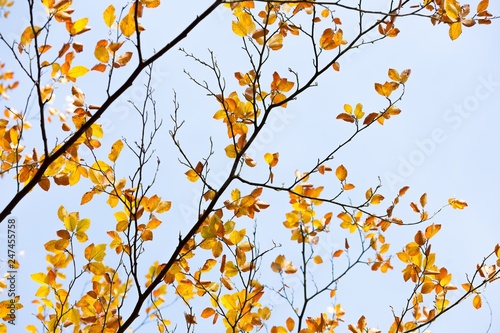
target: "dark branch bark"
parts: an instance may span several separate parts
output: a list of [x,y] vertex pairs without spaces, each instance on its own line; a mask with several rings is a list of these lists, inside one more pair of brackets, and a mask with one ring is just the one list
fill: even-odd
[[159,51],[149,58],[138,64],[136,68],[126,81],[106,100],[95,114],[77,131],[57,150],[52,155],[47,156],[32,179],[17,193],[5,207],[0,214],[0,223],[4,220],[21,201],[36,185],[40,180],[49,166],[58,158],[66,152],[104,113],[133,83],[137,77],[141,74],[143,70],[160,58],[186,37],[189,33],[221,4],[223,0],[215,0],[209,7],[186,27],[179,35],[166,45]]

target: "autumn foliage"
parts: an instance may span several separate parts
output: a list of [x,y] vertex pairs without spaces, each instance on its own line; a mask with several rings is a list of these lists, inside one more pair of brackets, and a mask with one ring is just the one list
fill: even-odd
[[[71,194],[71,206],[82,205],[77,212],[60,203],[43,223],[55,233],[43,246],[46,270],[30,272],[37,289],[35,295],[17,295],[14,300],[17,313],[28,307],[34,316],[19,319],[28,332],[107,332],[196,330],[214,325],[219,332],[251,332],[266,328],[272,333],[353,332],[419,332],[465,299],[480,309],[482,288],[500,277],[500,245],[494,245],[467,277],[456,276],[441,264],[431,245],[444,225],[436,214],[447,206],[459,210],[468,206],[464,200],[453,198],[441,205],[428,203],[427,194],[412,193],[407,185],[395,193],[382,192],[381,183],[361,184],[336,155],[363,131],[379,130],[402,112],[398,106],[411,79],[411,69],[390,69],[372,85],[385,106],[378,111],[358,101],[346,101],[336,117],[352,134],[325,148],[322,158],[309,157],[307,169],[284,175],[277,150],[254,155],[249,152],[275,112],[290,107],[323,76],[341,72],[343,57],[353,50],[389,38],[399,38],[398,21],[418,16],[424,24],[447,25],[450,39],[458,39],[465,28],[489,24],[496,18],[488,11],[488,0],[481,0],[475,7],[452,0],[387,1],[367,10],[363,1],[214,1],[184,27],[176,37],[151,49],[144,46],[147,37],[158,33],[146,18],[169,8],[167,1],[137,0],[119,4],[105,1],[95,6],[90,17],[81,16],[83,1],[28,0],[26,4],[0,0],[1,26],[0,99],[5,106],[0,121],[0,160],[4,203],[1,221],[20,208],[30,192],[45,191],[48,198],[56,185]],[[157,110],[154,80],[156,62],[171,51],[218,8],[231,17],[226,26],[235,35],[229,47],[241,47],[246,56],[236,62],[241,68],[231,76],[225,77],[212,51],[207,58],[181,50],[193,65],[209,71],[213,82],[185,71],[195,87],[209,98],[199,112],[209,113],[220,133],[186,141],[181,103],[174,94],[173,111],[168,115]],[[345,310],[337,294],[338,282],[348,277],[357,265],[381,275],[397,268],[411,291],[394,306],[391,322],[368,321],[362,308]],[[108,145],[102,140],[107,130],[99,121],[142,74],[146,78],[142,103],[129,102],[135,116],[136,133],[119,132]],[[187,186],[196,185],[196,216],[182,225],[171,216],[179,193],[158,184],[158,176],[182,178]],[[291,39],[307,46],[301,56],[309,71],[279,71],[268,59],[281,59]],[[13,7],[30,17],[29,23],[12,39],[3,30]],[[268,199],[277,193],[288,210],[263,227],[258,217],[280,205]],[[157,155],[154,148],[166,139],[159,134],[164,126],[169,126],[170,143],[176,150],[175,155]],[[8,325],[11,299],[0,301],[0,332],[19,332]],[[221,157],[230,165],[224,179],[215,182],[211,177],[213,160]],[[388,230],[407,228],[405,245],[400,249],[391,248]],[[110,217],[98,222],[106,231],[97,235],[95,220],[86,217],[96,208],[110,211]],[[274,316],[270,297],[285,300],[289,310],[286,315]],[[286,235],[286,243],[261,241],[261,232]],[[209,151],[202,158],[193,158],[191,147],[209,142]],[[321,248],[331,232],[342,241]],[[166,234],[176,234],[176,243],[161,243]],[[161,252],[148,256],[154,243],[163,245]],[[34,22],[33,13],[43,11],[44,22]],[[97,79],[104,85],[99,94],[91,87]],[[182,316],[168,308],[174,300]],[[449,291],[460,291],[460,298],[449,298]],[[329,278],[315,280],[317,269]],[[29,121],[33,111],[39,116],[36,124]],[[357,320],[345,322],[348,310]],[[174,164],[182,168],[181,172],[168,171]],[[300,283],[287,285],[290,276]]]

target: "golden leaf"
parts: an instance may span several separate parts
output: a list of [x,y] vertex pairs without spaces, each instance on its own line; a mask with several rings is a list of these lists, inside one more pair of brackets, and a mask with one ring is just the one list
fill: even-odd
[[199,178],[199,176],[192,168],[185,173],[189,181],[194,182],[196,182]]
[[475,295],[473,299],[473,304],[474,308],[478,309],[481,308],[482,304],[482,299],[480,295]]
[[225,149],[226,155],[230,158],[236,158],[237,154],[237,153],[233,144],[229,144]]
[[141,3],[146,5],[146,8],[155,8],[159,6],[160,4],[160,0],[140,0]]
[[82,76],[86,74],[89,70],[84,66],[75,66],[68,71],[67,75],[72,78],[77,78]]
[[90,30],[90,27],[87,27],[87,24],[89,20],[88,18],[81,18],[71,24],[70,33],[71,37],[72,36],[78,35]]
[[384,201],[384,196],[383,196],[380,194],[374,194],[371,199],[370,203],[375,205],[380,203],[383,199]]
[[458,38],[461,35],[462,31],[462,24],[459,22],[455,22],[450,24],[449,35],[452,40],[454,40]]
[[337,178],[341,181],[341,182],[345,180],[348,174],[347,170],[343,165],[339,165],[341,166],[338,166],[335,173]]
[[425,237],[428,239],[432,238],[434,235],[438,233],[441,228],[441,225],[439,224],[433,224],[429,226],[428,226],[425,231]]
[[122,140],[118,140],[112,145],[111,150],[111,151],[108,155],[109,160],[113,162],[116,162],[117,158],[119,157],[120,153],[124,146]]
[[361,119],[364,115],[364,112],[362,110],[362,104],[358,103],[355,108],[354,112],[354,116],[357,120]]
[[110,27],[114,24],[116,17],[115,11],[115,7],[113,5],[109,5],[105,10],[103,14],[103,18],[105,23],[108,27]]
[[120,29],[123,34],[127,37],[130,37],[135,33],[136,29],[134,16],[130,14],[126,14],[120,22]]
[[425,192],[420,198],[420,203],[423,208],[427,203],[427,195]]
[[99,41],[98,41],[96,46],[94,50],[94,55],[96,59],[103,63],[107,63],[109,60],[109,52],[107,47],[109,43],[105,40],[101,40]]
[[266,153],[264,156],[265,162],[271,166],[269,167],[273,167],[276,166],[279,160],[279,153],[275,153],[271,154],[270,153]]
[[453,198],[450,198],[448,201],[448,203],[453,207],[451,208],[458,209],[463,209],[468,206],[466,202],[462,200],[458,200]]
[[400,81],[400,77],[398,72],[394,69],[389,69],[388,71],[388,75],[391,80],[399,82]]
[[169,211],[171,207],[171,202],[169,201],[162,201],[164,202],[160,202],[156,208],[156,212],[159,213],[163,213]]
[[276,51],[282,48],[283,46],[283,37],[281,34],[277,34],[273,36],[268,40],[268,44],[269,48],[275,51]]

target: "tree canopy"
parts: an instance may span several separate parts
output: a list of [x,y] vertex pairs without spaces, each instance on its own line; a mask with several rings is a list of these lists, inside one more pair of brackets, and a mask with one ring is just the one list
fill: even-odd
[[[466,5],[454,0],[406,0],[371,3],[361,1],[227,1],[171,3],[158,0],[105,1],[98,3],[67,0],[17,1],[0,0],[1,25],[0,30],[0,98],[4,109],[0,119],[1,228],[5,228],[6,277],[1,281],[0,331],[55,332],[99,332],[224,330],[229,333],[265,330],[272,333],[361,332],[423,332],[464,301],[477,309],[483,308],[485,288],[500,277],[500,245],[492,243],[466,274],[456,274],[440,258],[438,234],[449,225],[440,219],[442,210],[467,208],[467,200],[450,195],[444,202],[431,202],[426,192],[417,193],[404,183],[405,173],[434,151],[445,134],[436,127],[429,138],[417,142],[420,150],[403,161],[398,174],[387,173],[385,177],[363,177],[363,170],[378,162],[366,157],[361,166],[348,162],[357,152],[359,140],[375,151],[380,144],[376,136],[403,113],[401,105],[411,90],[412,70],[408,68],[378,68],[374,78],[365,57],[350,57],[380,45],[390,59],[392,49],[404,37],[404,29],[417,30],[424,25],[433,25],[436,32],[458,42],[469,29],[492,28],[497,22],[488,0]],[[387,296],[396,296],[397,304],[386,305],[379,297],[373,301],[388,310],[384,320],[369,317],[370,306],[361,297],[357,308],[343,308],[350,294],[344,282],[363,274],[393,280],[403,288],[384,291]],[[464,100],[465,109],[444,113],[445,120],[459,127],[474,104],[494,94],[495,80],[481,77],[473,98]],[[40,267],[25,265],[19,252],[21,245],[42,238],[43,248],[36,248]],[[365,72],[375,98],[362,98],[364,87],[355,85],[358,79],[344,74],[355,61]],[[20,211],[33,209],[32,196],[53,212],[35,222],[16,218]],[[203,34],[206,44],[189,43],[196,30]],[[305,123],[289,125],[298,113],[309,114]],[[350,84],[360,90],[344,96],[339,87]],[[299,102],[310,99],[322,110],[309,110]],[[177,14],[177,7],[193,7],[191,17]],[[26,281],[20,275],[29,276],[34,294],[24,293]],[[275,141],[291,130],[293,139],[275,145]],[[186,84],[170,73],[182,69]],[[217,28],[206,22],[218,15]],[[331,131],[319,126],[331,120]],[[330,91],[316,88],[332,83]],[[165,81],[175,88],[166,92]]]

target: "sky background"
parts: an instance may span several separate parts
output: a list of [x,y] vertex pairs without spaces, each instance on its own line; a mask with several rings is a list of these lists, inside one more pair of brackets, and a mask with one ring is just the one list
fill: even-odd
[[[500,231],[496,209],[499,196],[500,177],[498,172],[500,133],[498,129],[500,94],[500,31],[498,23],[466,29],[458,40],[450,41],[446,25],[434,27],[424,18],[410,18],[398,22],[401,32],[398,37],[367,46],[341,60],[341,71],[328,73],[318,80],[318,86],[309,90],[272,119],[273,127],[258,140],[252,154],[262,166],[265,152],[280,152],[280,162],[276,171],[278,182],[293,180],[295,170],[305,170],[340,143],[352,130],[351,125],[335,119],[344,104],[363,103],[366,112],[379,111],[385,101],[373,90],[373,83],[387,81],[387,68],[412,69],[405,96],[399,105],[403,112],[382,126],[376,125],[358,137],[329,164],[333,167],[342,164],[349,170],[349,180],[355,184],[362,195],[368,187],[376,186],[380,177],[387,200],[394,197],[401,186],[410,185],[407,197],[416,202],[422,193],[428,192],[430,212],[439,209],[452,196],[466,200],[470,206],[463,211],[447,209],[437,216],[435,222],[444,225],[432,244],[440,265],[454,273],[453,284],[460,285],[475,266],[500,240]],[[223,175],[229,162],[220,149],[226,145],[225,126],[211,118],[219,106],[185,76],[184,69],[198,79],[214,84],[213,74],[184,56],[182,52],[173,50],[155,65],[154,81],[159,111],[165,123],[158,137],[157,152],[162,160],[161,170],[155,186],[158,195],[174,202],[172,210],[162,218],[165,222],[156,236],[161,240],[145,258],[147,262],[164,259],[170,241],[175,242],[179,231],[187,230],[196,212],[193,204],[199,185],[189,183],[184,176],[185,169],[176,162],[177,155],[168,136],[174,88],[180,105],[180,117],[187,121],[180,138],[193,160],[206,156],[210,135],[219,147],[211,167],[214,175]],[[81,195],[92,186],[84,181],[75,188],[51,188],[48,194],[37,188],[16,208],[14,214],[18,221],[18,249],[23,251],[17,284],[27,309],[21,310],[18,324],[24,326],[33,320],[34,309],[28,305],[37,287],[29,278],[30,273],[45,270],[43,245],[61,227],[56,209],[63,204],[69,212],[79,210],[80,216],[92,218],[92,235],[101,235],[115,224],[112,213],[98,196],[91,204],[79,207]],[[355,270],[339,286],[338,300],[348,313],[348,322],[354,322],[364,313],[371,325],[386,329],[391,321],[390,304],[398,311],[408,293],[400,272],[402,266],[393,258],[395,269],[386,275],[371,272],[363,267]],[[230,30],[232,16],[227,10],[219,9],[190,34],[179,46],[203,59],[209,59],[208,49],[212,49],[230,88],[238,89],[233,73],[250,69],[239,40]],[[488,302],[479,311],[473,310],[470,299],[431,326],[432,332],[486,332],[492,318],[491,332],[500,332],[500,285],[490,285],[485,295]],[[158,48],[173,37],[210,2],[163,3],[156,13],[146,18],[145,49]],[[137,135],[136,116],[125,101],[141,102],[143,75],[102,118],[105,133],[102,154],[107,154],[112,143],[119,138]],[[257,224],[264,244],[269,244],[269,235],[288,238],[280,225],[288,208],[288,196],[265,192],[263,199],[273,206],[258,217]],[[286,75],[288,66],[301,73],[310,71],[310,58],[297,41],[292,41],[270,59],[270,68]],[[91,103],[99,104],[104,95],[97,74],[91,72],[81,85]],[[24,28],[23,16],[24,2],[14,7],[8,28],[2,23],[2,33],[6,28],[18,36]],[[391,252],[396,252],[412,238],[417,229],[390,231]],[[274,306],[274,316],[289,315],[286,305],[270,296],[267,301]],[[11,103],[21,105],[26,93],[22,87],[12,93]],[[80,16],[92,15],[97,11],[94,7],[75,5]],[[130,171],[125,155],[118,163],[118,173]],[[399,215],[406,218],[412,218],[409,206],[401,206]],[[2,45],[0,58],[9,65],[13,62]],[[281,253],[293,254],[294,247],[284,247],[274,252],[273,257]],[[95,31],[102,26],[100,15],[89,23]],[[500,13],[499,3],[491,3],[490,12]],[[84,43],[88,39],[92,44],[95,37],[89,34],[78,39]],[[330,240],[333,245],[345,236],[334,234]],[[8,192],[2,189],[1,202],[11,199]],[[12,184],[4,177],[1,187],[11,189]],[[334,187],[338,185],[333,177],[323,179]],[[330,304],[326,302],[317,306],[318,312]],[[35,132],[26,140],[37,140]],[[63,91],[56,93],[62,103]],[[0,227],[5,238],[5,222]],[[106,5],[99,5],[100,14]]]

